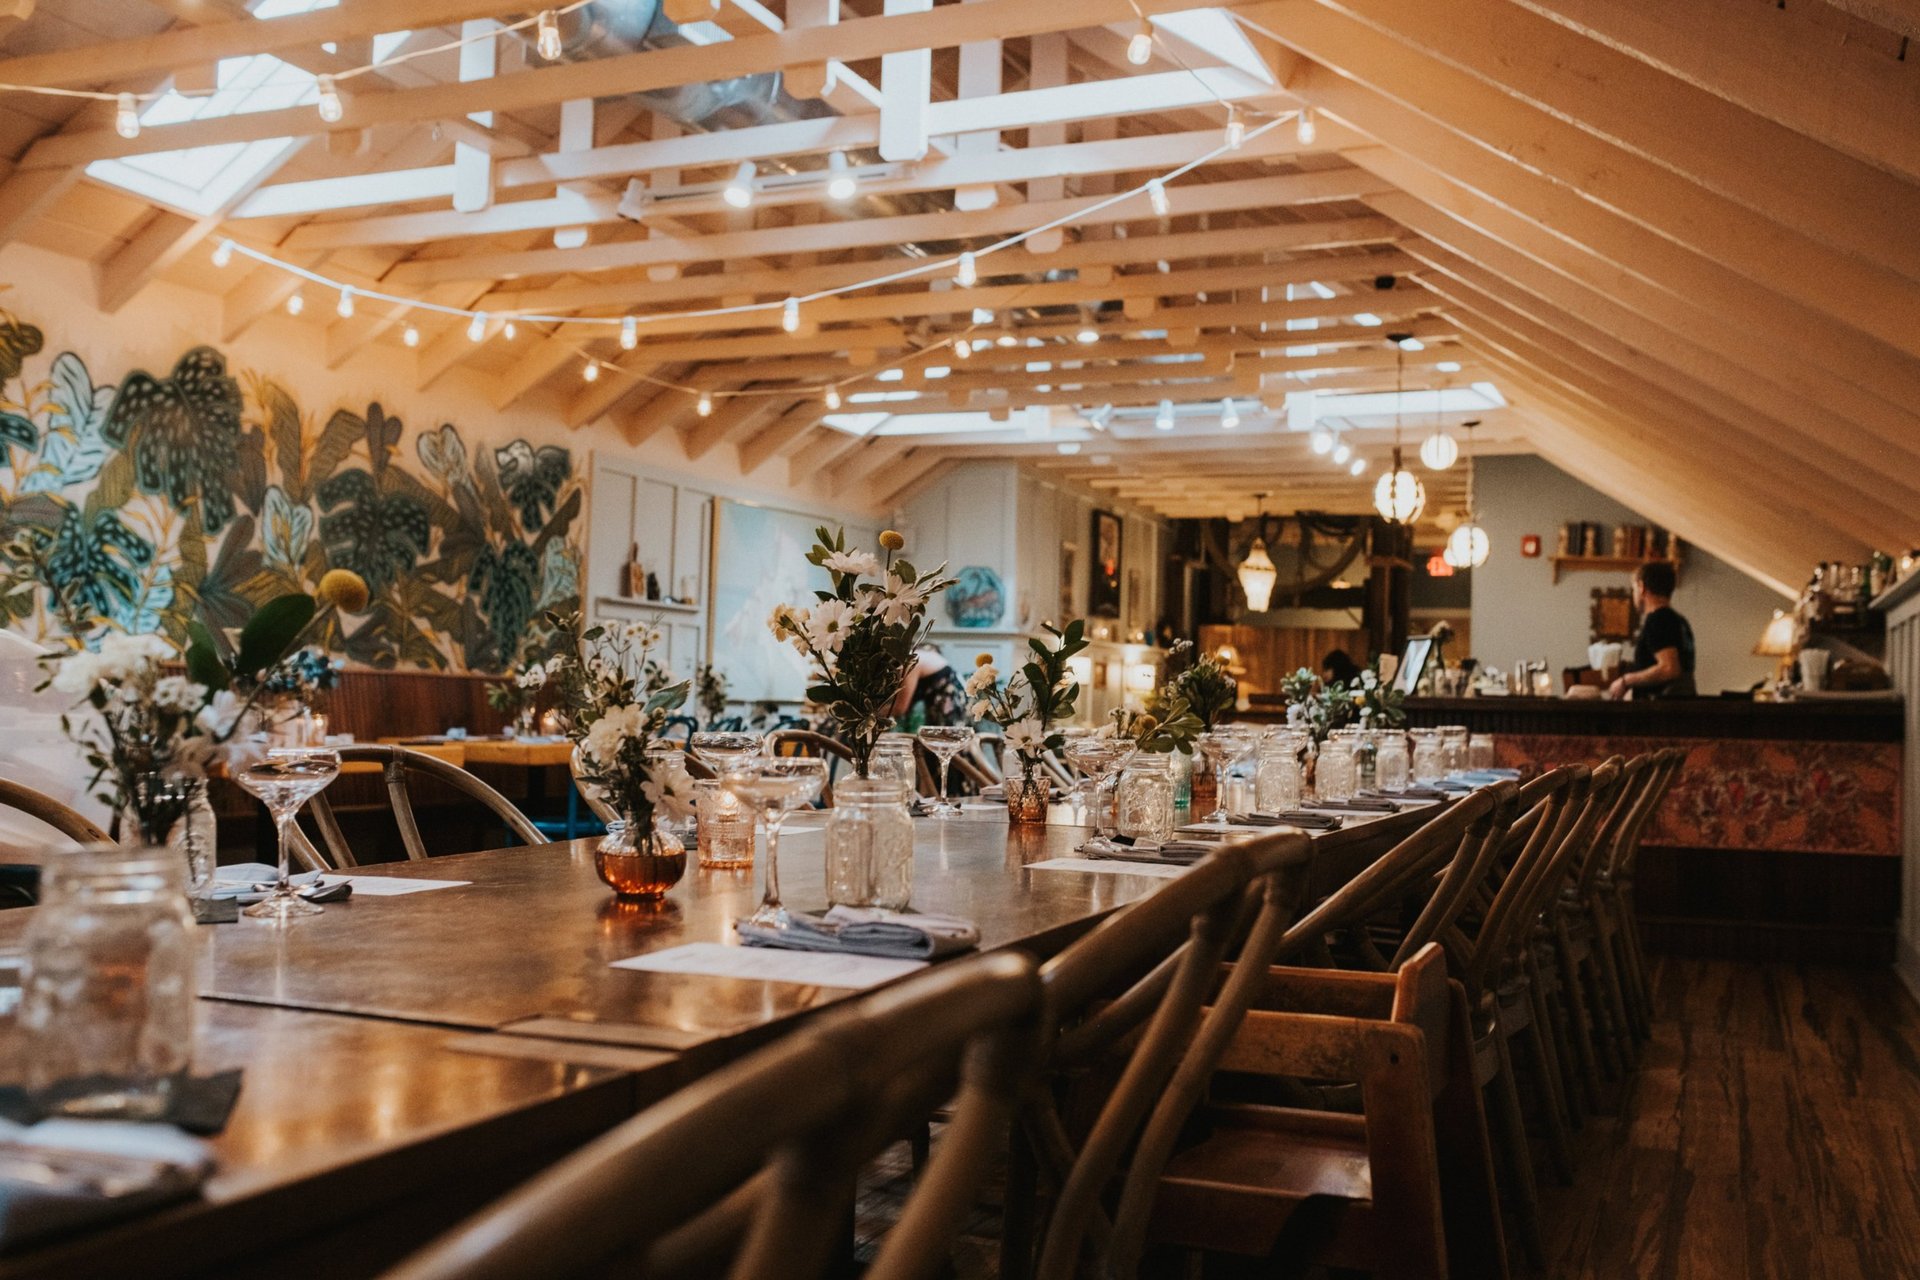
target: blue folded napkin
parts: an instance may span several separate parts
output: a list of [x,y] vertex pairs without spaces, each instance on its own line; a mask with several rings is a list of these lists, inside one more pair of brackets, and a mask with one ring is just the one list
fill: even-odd
[[0,1251],[54,1233],[91,1226],[188,1197],[196,1191],[214,1167],[209,1146],[169,1125],[89,1120],[52,1119],[27,1127],[0,1120]]
[[952,916],[836,905],[823,914],[793,913],[786,929],[760,925],[742,918],[735,926],[746,945],[916,960],[927,960],[977,947],[980,933],[972,921]]
[[[215,882],[210,895],[213,900],[230,900],[244,905],[260,902],[270,896],[277,878],[277,869],[266,864],[251,863],[222,866],[216,869]],[[322,902],[343,899],[351,894],[352,886],[346,879],[336,876],[329,878],[323,872],[313,871],[291,874],[289,880],[301,897]]]

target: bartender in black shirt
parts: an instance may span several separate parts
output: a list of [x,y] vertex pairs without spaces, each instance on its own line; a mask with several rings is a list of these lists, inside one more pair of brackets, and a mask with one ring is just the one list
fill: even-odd
[[1694,697],[1695,643],[1690,622],[1670,605],[1677,578],[1673,565],[1664,561],[1649,561],[1636,570],[1632,586],[1633,603],[1642,616],[1631,667],[1607,689],[1608,698],[1621,699],[1632,689],[1638,697]]

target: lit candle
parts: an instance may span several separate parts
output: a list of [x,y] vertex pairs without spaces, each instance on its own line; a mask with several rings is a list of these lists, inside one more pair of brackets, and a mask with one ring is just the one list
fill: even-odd
[[752,867],[754,859],[754,819],[732,794],[710,779],[694,783],[694,800],[696,812],[696,844],[702,866],[706,868],[735,869]]

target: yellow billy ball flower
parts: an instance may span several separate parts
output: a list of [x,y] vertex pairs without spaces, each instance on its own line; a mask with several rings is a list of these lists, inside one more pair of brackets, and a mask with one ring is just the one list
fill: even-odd
[[321,577],[316,593],[318,599],[347,613],[359,613],[365,609],[370,599],[369,587],[360,575],[350,570],[335,567]]
[[879,543],[883,549],[890,551],[898,551],[904,548],[905,542],[904,538],[899,532],[889,529],[881,532],[879,536]]

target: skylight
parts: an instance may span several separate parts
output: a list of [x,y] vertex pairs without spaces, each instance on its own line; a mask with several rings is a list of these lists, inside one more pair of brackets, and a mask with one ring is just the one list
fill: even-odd
[[[87,166],[87,176],[192,215],[205,217],[227,206],[296,144],[290,137],[222,144],[97,161]],[[145,106],[140,115],[142,126],[160,126],[315,103],[317,99],[316,76],[265,53],[221,60],[216,69],[214,94],[190,97],[169,91]],[[272,19],[334,6],[338,0],[262,0],[251,9],[255,18]],[[409,31],[382,34],[373,41],[374,60],[384,60],[406,40]]]

